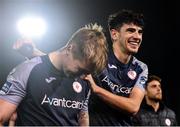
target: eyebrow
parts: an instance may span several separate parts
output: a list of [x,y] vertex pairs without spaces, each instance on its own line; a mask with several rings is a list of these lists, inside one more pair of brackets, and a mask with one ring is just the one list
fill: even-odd
[[153,87],[156,86],[160,86],[161,88],[161,84],[154,84],[150,85]]
[[143,33],[143,29],[138,29],[138,30],[135,28],[127,28],[126,31],[128,31],[135,32],[136,30],[140,33]]

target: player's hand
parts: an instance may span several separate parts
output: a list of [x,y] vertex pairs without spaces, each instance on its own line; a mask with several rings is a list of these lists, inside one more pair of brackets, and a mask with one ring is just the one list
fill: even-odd
[[33,43],[32,39],[28,38],[20,38],[22,39],[18,39],[13,45],[13,49],[18,50],[24,45],[30,45],[34,48],[35,48],[35,44]]
[[87,75],[83,78],[88,81],[89,81],[89,82],[91,86],[92,91],[96,93],[96,92],[98,88],[98,87],[95,82],[91,74]]
[[36,48],[36,47],[32,40],[32,39],[23,38],[18,40],[14,43],[13,48],[14,49],[18,51],[18,52],[24,56],[29,59],[35,57],[45,55],[47,54]]
[[26,57],[31,58],[33,54],[35,48],[35,44],[33,43],[32,39],[26,38],[20,38],[22,39],[18,39],[13,45],[13,49],[16,50],[21,54]]

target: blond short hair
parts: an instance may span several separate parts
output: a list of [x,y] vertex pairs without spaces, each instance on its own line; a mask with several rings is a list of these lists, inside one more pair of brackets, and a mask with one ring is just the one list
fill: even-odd
[[80,60],[85,59],[91,67],[91,73],[97,74],[101,72],[105,67],[107,64],[107,54],[108,50],[106,38],[103,32],[102,31],[102,27],[97,25],[98,24],[90,24],[83,27],[79,29],[79,30],[74,33],[68,42],[67,45],[71,44],[75,44],[75,47],[73,51],[74,57],[75,58]]

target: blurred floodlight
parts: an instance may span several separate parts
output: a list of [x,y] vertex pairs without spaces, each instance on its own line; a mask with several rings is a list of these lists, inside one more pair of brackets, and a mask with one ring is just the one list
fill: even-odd
[[41,36],[45,33],[46,29],[46,25],[45,21],[41,18],[37,17],[28,17],[20,19],[17,23],[17,27],[19,31],[22,36],[31,37],[37,37]]

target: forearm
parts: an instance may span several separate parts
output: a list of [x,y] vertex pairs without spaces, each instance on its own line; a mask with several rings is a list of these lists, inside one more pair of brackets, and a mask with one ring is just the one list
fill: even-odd
[[[5,124],[3,123],[9,120],[11,117],[12,119],[12,115],[14,119],[15,117],[14,118],[15,113],[14,112],[16,111],[17,105],[15,105],[11,103],[4,100],[0,99],[0,125],[1,125]],[[15,119],[14,120],[15,122]]]
[[34,48],[31,54],[25,55],[27,54],[20,53],[22,54],[28,59],[30,59],[34,57],[46,55],[45,53],[36,48]]
[[95,93],[97,95],[106,102],[113,107],[117,109],[125,112],[130,114],[134,114],[138,111],[139,107],[140,106],[136,103],[138,102],[135,102],[133,98],[124,97],[116,95],[98,86],[97,87]]
[[134,114],[138,112],[136,111],[138,111],[143,98],[144,98],[144,91],[137,87],[134,87],[131,92],[129,96],[130,97],[125,97],[114,94],[110,92],[105,89],[100,87],[97,85],[96,84],[93,79],[91,75],[88,75],[84,78],[89,81],[91,86],[92,92],[93,92],[106,102],[113,107],[114,107],[119,110],[123,111],[127,113]]
[[45,55],[47,54],[43,52],[36,48],[35,48],[32,55],[33,57]]
[[78,120],[80,126],[89,126],[89,117],[88,112],[80,112]]

